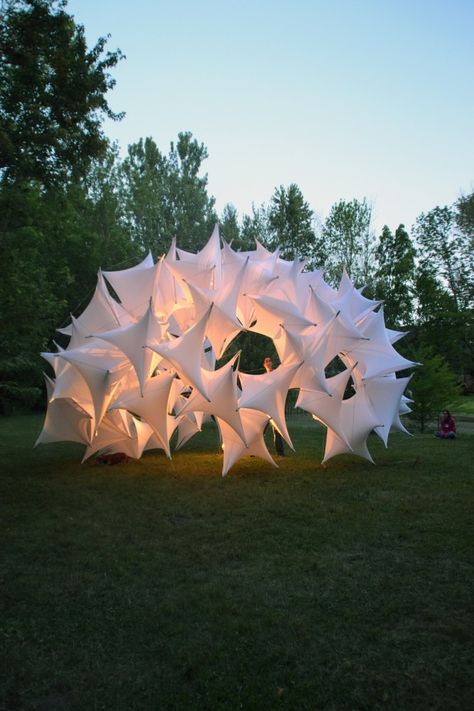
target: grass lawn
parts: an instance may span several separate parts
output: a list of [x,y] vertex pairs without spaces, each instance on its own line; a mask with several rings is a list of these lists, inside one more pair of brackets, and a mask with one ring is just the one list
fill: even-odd
[[211,428],[168,461],[161,453],[146,454],[141,461],[109,467],[90,461],[80,466],[82,447],[66,444],[31,448],[42,424],[39,416],[0,418],[2,555],[0,574],[2,589],[2,646],[0,708],[45,710],[218,709],[428,709],[470,709],[473,696],[472,673],[472,460],[474,436],[465,434],[453,442],[438,441],[430,435],[392,436],[388,451],[374,435],[369,444],[378,467],[346,455],[322,467],[323,435],[305,416],[293,417],[289,426],[297,451],[282,459],[279,470],[257,459],[243,459],[223,480],[215,433]]

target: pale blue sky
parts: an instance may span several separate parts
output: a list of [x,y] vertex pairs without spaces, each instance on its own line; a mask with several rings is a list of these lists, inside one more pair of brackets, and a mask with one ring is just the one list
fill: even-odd
[[119,124],[106,123],[106,132],[122,146],[151,135],[165,153],[179,131],[189,130],[209,148],[209,158],[204,165],[219,213],[226,202],[232,202],[241,213],[269,200],[275,186],[296,181],[313,210],[325,217],[335,200],[367,197],[373,203],[375,228],[386,223],[395,228],[401,221],[410,227],[418,213],[451,202],[474,188],[474,0],[333,0],[246,0],[234,1],[70,0],[68,9],[85,27],[89,43],[110,32],[109,48],[120,47],[127,57],[114,72],[118,84],[109,98],[113,110],[126,110],[126,118]]

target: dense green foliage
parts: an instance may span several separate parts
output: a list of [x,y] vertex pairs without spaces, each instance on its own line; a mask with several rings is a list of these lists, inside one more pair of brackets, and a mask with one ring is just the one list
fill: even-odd
[[66,13],[62,3],[55,0],[3,0],[0,24],[0,173],[5,181],[19,182],[35,180],[43,184],[61,184],[71,176],[83,174],[92,158],[103,152],[107,142],[102,130],[102,117],[121,118],[110,109],[105,94],[115,83],[108,72],[121,58],[120,52],[108,52],[103,56],[106,40],[101,37],[91,51],[87,49],[83,27],[75,24],[74,19]]
[[[67,324],[70,312],[78,316],[92,294],[98,268],[126,268],[151,251],[156,259],[165,252],[174,236],[182,248],[196,251],[204,245],[218,217],[203,168],[208,149],[188,132],[180,133],[167,152],[162,152],[151,137],[137,140],[121,158],[118,147],[109,144],[102,130],[103,117],[120,118],[109,106],[107,95],[115,82],[109,73],[122,57],[120,51],[105,52],[106,40],[101,37],[92,49],[86,47],[84,31],[66,11],[66,3],[58,0],[3,0],[0,26],[0,259],[3,268],[0,283],[0,412],[7,412],[19,402],[30,406],[41,401],[41,350],[51,350],[55,328]],[[326,278],[336,286],[344,267],[359,286],[366,285],[366,294],[383,300],[387,325],[413,333],[399,346],[408,355],[425,346],[445,359],[459,382],[472,383],[474,356],[473,282],[474,194],[463,196],[453,206],[437,207],[419,217],[410,235],[402,224],[393,231],[386,225],[377,239],[372,228],[372,210],[367,200],[337,201],[325,221],[320,221],[296,184],[276,187],[267,204],[252,207],[251,213],[239,216],[231,204],[226,205],[220,219],[222,236],[238,250],[254,249],[256,240],[286,258],[301,257],[307,259],[307,268],[325,267]],[[244,334],[232,349],[245,342],[250,370],[261,366],[261,347]]]
[[424,432],[426,425],[432,421],[438,419],[442,410],[446,409],[449,403],[454,400],[459,393],[459,389],[456,384],[455,378],[446,361],[439,355],[435,354],[432,348],[423,345],[415,351],[414,356],[422,366],[415,371],[409,387],[411,397],[413,398],[412,415],[419,423],[421,431]]
[[114,467],[78,463],[78,445],[51,445],[34,450],[30,447],[41,426],[40,417],[4,418],[0,423],[2,551],[0,708],[14,709],[109,709],[129,711],[148,709],[360,709],[457,711],[472,706],[472,486],[472,434],[447,443],[433,439],[432,435],[394,436],[387,451],[375,435],[370,442],[378,467],[345,455],[321,467],[322,431],[304,415],[288,422],[297,451],[280,461],[279,470],[255,458],[242,459],[223,480],[216,431],[211,428],[168,461],[163,454],[148,453],[142,460]]

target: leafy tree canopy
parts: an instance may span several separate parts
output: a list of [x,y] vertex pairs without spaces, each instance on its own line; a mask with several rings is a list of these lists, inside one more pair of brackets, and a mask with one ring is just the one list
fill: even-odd
[[92,49],[87,48],[84,31],[65,10],[66,2],[59,0],[2,0],[0,19],[0,176],[7,181],[21,181],[36,180],[45,185],[58,184],[68,177],[83,174],[91,159],[103,153],[107,143],[100,124],[104,116],[117,120],[123,115],[112,112],[105,95],[116,83],[108,72],[122,57],[120,50],[104,53],[106,38],[100,38]]
[[354,199],[350,201],[340,200],[332,206],[330,213],[323,226],[321,237],[321,248],[324,253],[325,261],[325,268],[329,278],[335,282],[338,281],[344,268],[354,281],[364,284],[370,280],[373,261],[373,238],[371,230],[372,209],[365,198],[361,201]]

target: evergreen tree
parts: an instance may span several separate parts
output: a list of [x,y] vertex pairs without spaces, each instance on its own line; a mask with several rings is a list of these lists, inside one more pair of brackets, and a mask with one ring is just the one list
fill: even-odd
[[237,251],[240,247],[240,228],[238,222],[238,216],[236,208],[228,202],[224,207],[219,223],[220,227],[220,233],[223,239]]
[[313,213],[296,184],[291,184],[286,190],[284,186],[276,188],[271,199],[268,212],[269,244],[273,249],[280,248],[280,256],[285,259],[294,259],[298,257],[306,257],[311,264],[314,256],[315,242],[315,235],[312,225]]
[[243,248],[249,250],[255,249],[255,239],[259,242],[270,249],[272,248],[271,240],[269,230],[267,207],[263,203],[258,209],[252,203],[252,211],[251,215],[245,214],[242,219],[241,236],[241,240],[244,246]]
[[395,236],[385,224],[383,228],[375,253],[377,269],[375,275],[376,284],[375,293],[377,298],[383,299],[384,303],[385,318],[388,323],[398,327],[411,323],[413,315],[413,306],[415,271],[415,250],[408,234],[402,224],[396,229]]

